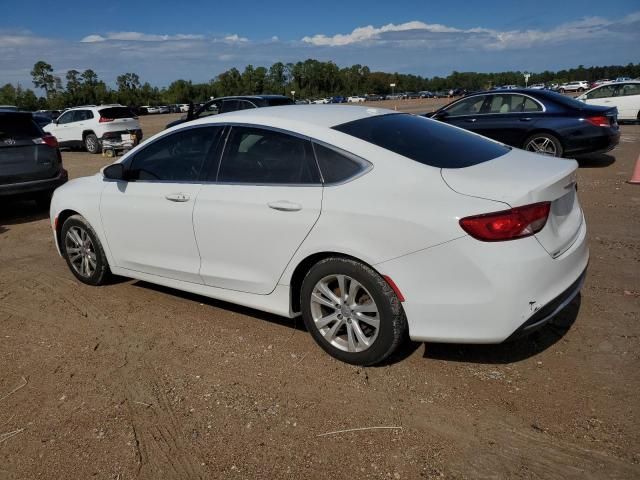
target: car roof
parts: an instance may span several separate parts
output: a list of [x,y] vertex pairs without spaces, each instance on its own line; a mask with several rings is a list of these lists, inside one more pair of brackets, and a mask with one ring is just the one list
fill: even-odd
[[[202,118],[189,123],[190,125],[197,124],[234,122],[245,123],[255,123],[266,126],[286,128],[286,125],[301,125],[330,128],[337,125],[373,116],[398,113],[392,110],[376,108],[371,108],[349,105],[337,105],[291,105],[242,110],[214,115]],[[297,128],[290,128],[296,131]]]

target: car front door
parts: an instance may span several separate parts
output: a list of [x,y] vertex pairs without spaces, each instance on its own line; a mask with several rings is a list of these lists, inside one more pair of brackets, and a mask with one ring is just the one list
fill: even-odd
[[67,111],[61,115],[53,122],[47,125],[44,130],[54,135],[62,147],[66,143],[72,141],[72,134],[75,111]]
[[459,127],[472,131],[477,131],[477,122],[487,95],[477,95],[470,97],[461,99],[437,113],[434,118]]
[[70,140],[74,141],[79,142],[83,140],[83,133],[85,129],[89,128],[89,122],[93,117],[93,112],[89,110],[75,110],[73,120],[68,129]]
[[518,148],[522,148],[526,139],[533,130],[544,109],[542,105],[531,97],[514,93],[501,93],[499,94],[491,94],[483,107],[482,115],[478,117],[476,132],[493,139]]
[[613,103],[618,90],[617,85],[613,84],[608,84],[599,87],[595,89],[584,95],[584,102],[590,105],[609,106],[615,106]]
[[105,180],[100,209],[107,242],[116,266],[135,271],[195,283],[203,283],[199,274],[200,257],[194,233],[192,218],[196,197],[202,185],[201,176],[210,157],[215,149],[224,128],[213,126],[192,126],[170,133],[152,142],[125,161],[126,181]]
[[322,187],[310,140],[277,131],[256,127],[232,126],[228,134],[223,155],[218,166],[210,172],[211,182],[203,185],[198,195],[194,211],[194,227],[201,256],[201,276],[207,285],[257,294],[268,294],[272,292],[289,261],[310,231],[320,215],[322,196]]

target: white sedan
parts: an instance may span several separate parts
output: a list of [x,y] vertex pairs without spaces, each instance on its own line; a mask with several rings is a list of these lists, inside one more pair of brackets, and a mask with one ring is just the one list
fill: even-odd
[[325,351],[343,361],[367,366],[386,359],[407,336],[418,341],[496,343],[529,332],[549,321],[580,292],[588,259],[585,222],[576,193],[576,162],[525,152],[434,120],[388,110],[334,106],[288,106],[247,110],[212,116],[168,129],[146,141],[94,176],[72,180],[55,191],[51,205],[51,223],[57,248],[78,280],[91,285],[102,285],[111,274],[134,278],[286,316],[302,316],[309,332]]
[[576,98],[590,105],[597,105],[611,107],[615,106],[618,110],[618,120],[627,121],[640,121],[640,81],[627,81],[623,82],[611,82],[595,87]]
[[365,102],[365,98],[361,96],[351,96],[347,98],[347,102],[350,103],[360,103]]

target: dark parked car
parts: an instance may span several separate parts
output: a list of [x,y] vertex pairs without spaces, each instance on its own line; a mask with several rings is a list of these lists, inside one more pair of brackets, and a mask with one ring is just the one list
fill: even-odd
[[618,143],[620,135],[616,108],[587,105],[572,98],[549,91],[516,89],[518,90],[480,92],[459,99],[426,116],[457,126],[494,139],[509,145],[531,151],[560,157],[610,151]]
[[56,138],[44,132],[34,119],[31,112],[11,111],[0,109],[0,198],[11,196],[24,196],[35,199],[42,208],[48,207],[53,190],[68,180],[67,172],[62,168],[62,161]]
[[39,113],[33,113],[33,118],[34,120],[38,125],[41,128],[47,125],[53,121],[53,120],[50,116]]
[[365,96],[366,101],[381,101],[386,99],[387,98],[383,95],[379,94],[369,94]]
[[290,105],[294,104],[293,100],[288,97],[280,95],[255,95],[251,96],[233,96],[216,98],[205,103],[198,107],[194,105],[187,114],[180,119],[167,124],[166,128],[168,128],[193,120],[215,114],[247,109],[273,106]]
[[342,96],[335,96],[331,98],[330,103],[334,104],[345,103],[347,102],[347,98]]

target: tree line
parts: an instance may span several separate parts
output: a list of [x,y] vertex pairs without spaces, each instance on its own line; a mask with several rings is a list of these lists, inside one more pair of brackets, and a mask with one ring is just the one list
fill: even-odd
[[[331,61],[325,62],[311,59],[294,63],[277,62],[269,67],[247,65],[242,72],[236,68],[231,68],[204,84],[181,79],[173,81],[169,86],[160,88],[142,81],[136,73],[124,73],[116,77],[115,88],[108,85],[91,68],[81,72],[74,69],[67,71],[64,80],[54,74],[53,66],[43,61],[36,62],[31,72],[33,85],[45,93],[39,97],[32,89],[7,83],[0,88],[0,104],[15,105],[26,110],[55,109],[89,104],[116,103],[133,106],[170,104],[203,101],[211,97],[231,95],[271,93],[289,95],[295,90],[295,98],[316,98],[335,95],[385,94],[391,91],[390,84],[396,84],[395,91],[433,91],[461,88],[468,90],[479,90],[507,84],[524,85],[523,72],[513,71],[494,73],[462,72],[454,71],[446,77],[424,77],[419,75],[371,71],[369,67],[358,64],[341,68]],[[621,76],[640,77],[640,64],[593,67],[580,66],[566,70],[531,73],[528,84],[541,83],[562,83],[575,80],[593,81],[603,78],[612,79]]]

